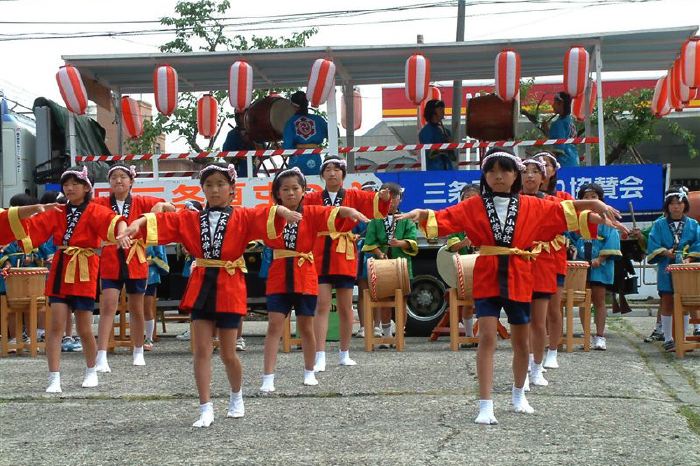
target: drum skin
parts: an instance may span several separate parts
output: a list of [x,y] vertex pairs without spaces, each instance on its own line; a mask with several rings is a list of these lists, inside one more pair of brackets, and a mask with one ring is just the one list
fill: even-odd
[[475,139],[487,141],[510,140],[515,138],[516,127],[518,119],[519,109],[519,101],[516,99],[510,102],[504,102],[499,97],[494,94],[489,95],[474,97],[469,100],[467,106],[467,127],[466,131],[467,135]]
[[257,142],[272,142],[282,140],[285,124],[295,113],[295,108],[291,101],[278,96],[268,96],[253,103],[245,113],[244,126],[251,140]]

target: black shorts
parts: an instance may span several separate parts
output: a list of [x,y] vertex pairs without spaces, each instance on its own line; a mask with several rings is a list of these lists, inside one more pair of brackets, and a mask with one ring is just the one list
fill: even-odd
[[330,284],[333,288],[338,289],[353,289],[355,285],[355,277],[342,275],[324,275],[318,277],[318,284]]
[[493,298],[475,299],[475,305],[477,318],[484,317],[494,317],[499,318],[501,309],[505,310],[509,323],[513,325],[518,325],[530,323],[530,303],[515,301],[498,297],[491,297]]
[[273,294],[267,295],[267,306],[268,312],[276,312],[288,315],[293,307],[297,316],[307,316],[314,317],[318,297],[315,295],[306,295],[299,293],[282,293],[280,294]]
[[547,299],[551,298],[554,294],[555,293],[543,292],[533,291],[532,298],[533,300],[538,299]]
[[49,299],[49,304],[58,303],[65,304],[71,309],[75,311],[82,311],[93,312],[95,305],[95,299],[93,298],[78,296],[55,297],[51,296]]
[[125,285],[127,294],[144,294],[146,290],[147,286],[147,279],[135,279],[117,280],[101,279],[102,290],[111,288],[121,290]]
[[195,308],[191,310],[191,320],[206,320],[214,322],[216,328],[225,329],[231,329],[238,328],[243,316],[240,314],[225,312],[216,312],[216,291],[212,290],[207,297],[202,308]]
[[146,286],[145,295],[148,296],[154,296],[157,294],[158,284],[151,284]]

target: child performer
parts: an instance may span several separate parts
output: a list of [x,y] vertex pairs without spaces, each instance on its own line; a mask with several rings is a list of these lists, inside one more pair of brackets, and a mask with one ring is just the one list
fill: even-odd
[[[332,289],[335,287],[340,321],[340,343],[339,366],[353,366],[357,363],[349,357],[349,347],[352,336],[353,315],[352,308],[352,296],[357,270],[357,256],[355,244],[355,235],[351,232],[330,233],[326,231],[321,233],[314,247],[314,253],[316,269],[319,276],[319,295],[314,323],[316,342],[316,355],[315,372],[324,372],[326,367],[325,350],[329,314],[331,305]],[[388,211],[390,197],[388,191],[376,193],[366,192],[356,189],[343,189],[343,182],[347,172],[347,164],[345,160],[333,155],[327,157],[321,165],[320,175],[327,187],[321,192],[313,192],[306,195],[304,205],[346,206],[354,208],[369,218],[382,218]]]
[[[107,359],[107,349],[121,290],[125,287],[128,298],[130,329],[130,336],[133,347],[133,366],[145,366],[143,342],[144,338],[144,294],[147,286],[148,268],[143,240],[137,240],[128,251],[119,250],[113,245],[106,245],[102,250],[100,275],[102,288],[98,334],[97,372],[111,372]],[[108,171],[108,179],[110,186],[110,196],[97,198],[95,202],[111,209],[129,222],[154,209],[159,210],[164,203],[158,198],[130,194],[136,173],[134,166],[128,167],[122,164],[115,164]]]
[[347,207],[309,206],[302,204],[306,190],[306,179],[299,168],[295,167],[278,173],[272,184],[272,196],[277,204],[302,215],[301,222],[287,223],[280,238],[265,238],[266,245],[273,249],[273,258],[268,274],[266,290],[269,325],[264,347],[264,373],[261,391],[267,393],[274,391],[274,372],[279,343],[284,327],[286,317],[294,306],[297,322],[297,329],[301,336],[304,356],[304,385],[319,385],[314,373],[315,352],[316,348],[314,336],[313,320],[317,302],[318,280],[314,265],[315,258],[312,251],[320,232],[350,231],[358,221],[368,221],[366,217],[354,209]]
[[[381,188],[389,191],[391,198],[388,215],[383,219],[375,219],[369,222],[367,229],[363,251],[371,253],[377,259],[388,259],[405,258],[407,262],[409,277],[413,278],[411,257],[417,255],[418,251],[416,225],[410,220],[400,220],[395,217],[399,213],[399,207],[403,194],[403,188],[395,183],[384,183]],[[382,336],[391,338],[391,308],[381,308],[381,320]],[[383,344],[379,348],[389,348]]]
[[[526,413],[535,412],[525,398],[524,387],[527,372],[530,307],[533,285],[530,260],[535,254],[529,250],[535,241],[547,240],[552,233],[581,228],[585,232],[597,230],[590,223],[612,222],[618,212],[599,201],[566,201],[560,204],[518,194],[522,184],[520,172],[525,169],[520,159],[511,153],[499,148],[494,148],[488,152],[482,163],[482,199],[474,197],[440,211],[417,209],[398,217],[419,221],[429,238],[463,230],[473,243],[480,248],[480,256],[476,262],[474,274],[482,278],[474,283],[474,297],[480,335],[477,358],[480,398],[480,412],[474,422],[481,424],[496,424],[491,396],[493,380],[493,354],[495,350],[497,323],[501,307],[505,310],[511,325],[514,385],[512,391],[512,400],[515,412]],[[598,211],[600,215],[586,211],[577,216],[576,208],[583,210],[589,208]]]
[[227,416],[236,418],[244,416],[244,408],[241,385],[242,367],[235,348],[237,327],[241,318],[247,311],[247,295],[244,275],[240,269],[245,265],[241,258],[247,245],[251,240],[263,237],[278,237],[284,224],[282,217],[289,221],[299,221],[300,215],[281,206],[274,210],[269,206],[258,208],[231,207],[235,191],[236,172],[233,165],[209,164],[200,171],[200,184],[208,204],[201,213],[187,209],[176,212],[150,213],[135,221],[128,227],[122,238],[137,236],[145,226],[147,245],[180,242],[197,259],[180,304],[181,309],[191,312],[194,344],[194,373],[200,401],[200,416],[193,427],[209,427],[214,421],[213,405],[210,396],[212,340],[218,329],[221,359],[225,366],[231,391]]
[[157,298],[157,290],[158,286],[161,282],[161,276],[168,274],[170,270],[165,247],[161,246],[148,246],[146,249],[148,268],[148,279],[144,299],[144,313],[145,327],[144,350],[150,352],[153,348],[153,341],[156,322],[156,313],[154,304]]
[[[587,241],[574,233],[575,242],[578,258],[590,262],[589,277],[589,283],[591,290],[592,300],[595,310],[596,334],[593,338],[592,345],[593,350],[606,350],[605,327],[607,314],[606,303],[606,288],[612,285],[614,278],[614,261],[622,255],[620,249],[620,236],[618,231],[606,225],[600,225],[598,229],[598,234],[596,238]],[[591,199],[604,200],[604,192],[601,186],[595,183],[590,183],[582,186],[578,194],[579,199]]]
[[[567,238],[563,235],[558,235],[550,244],[550,248],[553,248],[557,264],[557,288],[555,293],[550,297],[547,312],[546,326],[549,337],[549,346],[543,364],[546,369],[559,367],[557,359],[558,352],[557,348],[563,332],[563,323],[561,311],[561,304],[564,283],[567,272]],[[557,159],[550,151],[536,152],[532,157],[545,163],[544,178],[540,190],[546,194],[562,200],[574,200],[573,196],[567,192],[557,190],[558,171],[561,167]]]
[[[47,356],[50,373],[47,393],[61,393],[60,369],[61,341],[66,324],[67,315],[71,310],[75,312],[77,330],[82,342],[87,367],[82,385],[85,389],[99,385],[96,369],[96,347],[92,329],[92,321],[100,259],[96,252],[102,241],[117,242],[115,235],[125,230],[126,223],[121,216],[92,201],[92,184],[88,176],[87,167],[71,167],[61,175],[60,182],[68,204],[28,219],[29,244],[24,245],[27,251],[34,244],[41,244],[51,238],[58,247],[53,260],[45,290],[51,306],[51,320],[47,334]],[[128,246],[128,242],[121,241],[120,246]]]
[[[679,186],[672,186],[665,193],[663,210],[664,216],[656,220],[653,224],[649,235],[647,249],[647,262],[657,265],[657,286],[661,301],[661,321],[664,338],[663,348],[667,351],[675,351],[675,344],[672,331],[673,289],[671,275],[667,270],[668,265],[700,261],[700,228],[697,221],[687,216],[690,206],[687,187]],[[684,334],[688,334],[689,316],[687,313],[684,317]]]
[[[357,247],[359,252],[358,257],[357,283],[358,291],[358,296],[361,297],[364,290],[368,289],[368,284],[366,276],[366,262],[368,258],[366,253],[362,251],[364,244],[367,227],[367,223],[360,223],[351,231],[358,236]],[[358,299],[357,305],[358,319],[360,323],[360,327],[355,335],[357,338],[364,338],[365,334],[365,324],[363,320],[364,312],[364,305],[362,299]],[[379,185],[373,180],[362,183],[360,190],[375,193],[379,191]],[[381,336],[381,331],[378,314],[374,322],[370,323],[368,328],[370,332],[374,328],[374,336],[378,337]]]
[[[449,236],[446,244],[451,252],[456,252],[461,255],[474,254],[476,251],[468,237],[462,231]],[[462,306],[462,322],[465,329],[465,336],[470,337],[474,337],[473,328],[473,306]],[[463,186],[460,192],[460,202],[475,196],[480,196],[480,189],[478,185],[470,183]],[[466,343],[460,346],[464,348],[473,348],[479,345],[476,343]]]

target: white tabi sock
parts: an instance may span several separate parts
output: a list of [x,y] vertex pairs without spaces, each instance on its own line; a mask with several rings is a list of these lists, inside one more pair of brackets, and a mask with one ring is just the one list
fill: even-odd
[[494,414],[493,400],[479,400],[479,413],[477,417],[474,422],[478,424],[489,425],[494,425],[499,424]]
[[673,318],[672,316],[668,316],[662,315],[661,318],[662,329],[664,336],[664,342],[673,341],[673,332],[672,328]]
[[153,340],[154,333],[155,327],[155,319],[145,320],[145,335],[146,339]]

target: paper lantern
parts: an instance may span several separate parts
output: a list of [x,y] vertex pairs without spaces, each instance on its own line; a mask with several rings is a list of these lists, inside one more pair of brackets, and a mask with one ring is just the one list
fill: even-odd
[[589,53],[582,47],[573,47],[565,54],[564,65],[564,88],[569,95],[573,98],[578,96],[584,92],[586,83],[588,79],[589,67]]
[[513,50],[505,49],[496,56],[495,65],[495,94],[505,102],[510,102],[518,95],[520,83],[520,76],[521,62],[519,54]]
[[174,112],[177,106],[178,94],[178,76],[176,70],[172,67],[168,65],[162,65],[157,67],[154,71],[153,77],[155,100],[156,107],[161,114],[169,116]]
[[86,90],[79,72],[75,67],[68,65],[61,67],[56,74],[56,78],[61,95],[68,110],[77,115],[82,115],[86,112],[88,99]]
[[137,101],[127,96],[123,96],[121,99],[121,105],[122,123],[127,135],[133,139],[140,137],[143,133],[143,120],[140,107]]
[[334,85],[335,69],[335,65],[331,60],[321,59],[317,59],[312,66],[306,93],[311,106],[318,107],[327,101],[331,89]]
[[651,104],[651,111],[655,116],[660,117],[667,115],[671,109],[668,95],[669,89],[667,76],[664,76],[657,81]]
[[198,101],[197,106],[197,121],[198,133],[207,138],[212,138],[216,134],[218,113],[218,104],[215,98],[210,94],[202,96]]
[[[358,88],[354,88],[352,93],[353,105],[353,126],[354,130],[358,130],[361,126],[362,120],[362,99],[361,94]],[[343,93],[343,97],[341,101],[341,123],[344,128],[348,129],[347,118],[347,110],[345,100],[345,96]]]
[[672,96],[671,102],[673,107],[677,109],[680,107],[686,107],[693,98],[697,89],[693,90],[689,87],[685,85],[682,79],[682,68],[683,64],[681,59],[677,57],[672,68],[671,88]]
[[[572,99],[572,113],[577,120],[581,121],[585,120],[586,116],[586,110],[584,106],[585,98],[585,92],[577,97]],[[588,115],[591,115],[596,104],[597,94],[597,87],[593,81],[589,79],[588,85],[590,88],[590,98],[588,102]]]
[[425,106],[429,100],[442,100],[441,93],[440,89],[435,86],[429,86],[428,94],[426,98],[420,103],[419,112],[421,126],[423,126],[427,123],[423,116]]
[[232,107],[239,111],[247,109],[250,105],[252,100],[253,80],[253,69],[251,65],[244,61],[236,61],[231,65],[229,73],[229,101]]
[[681,48],[682,78],[684,84],[692,89],[700,87],[700,37],[693,37],[685,42]]
[[415,54],[407,59],[405,66],[405,94],[408,100],[414,103],[414,105],[419,105],[425,99],[428,94],[428,90],[430,79],[430,63],[428,59],[422,55]]

